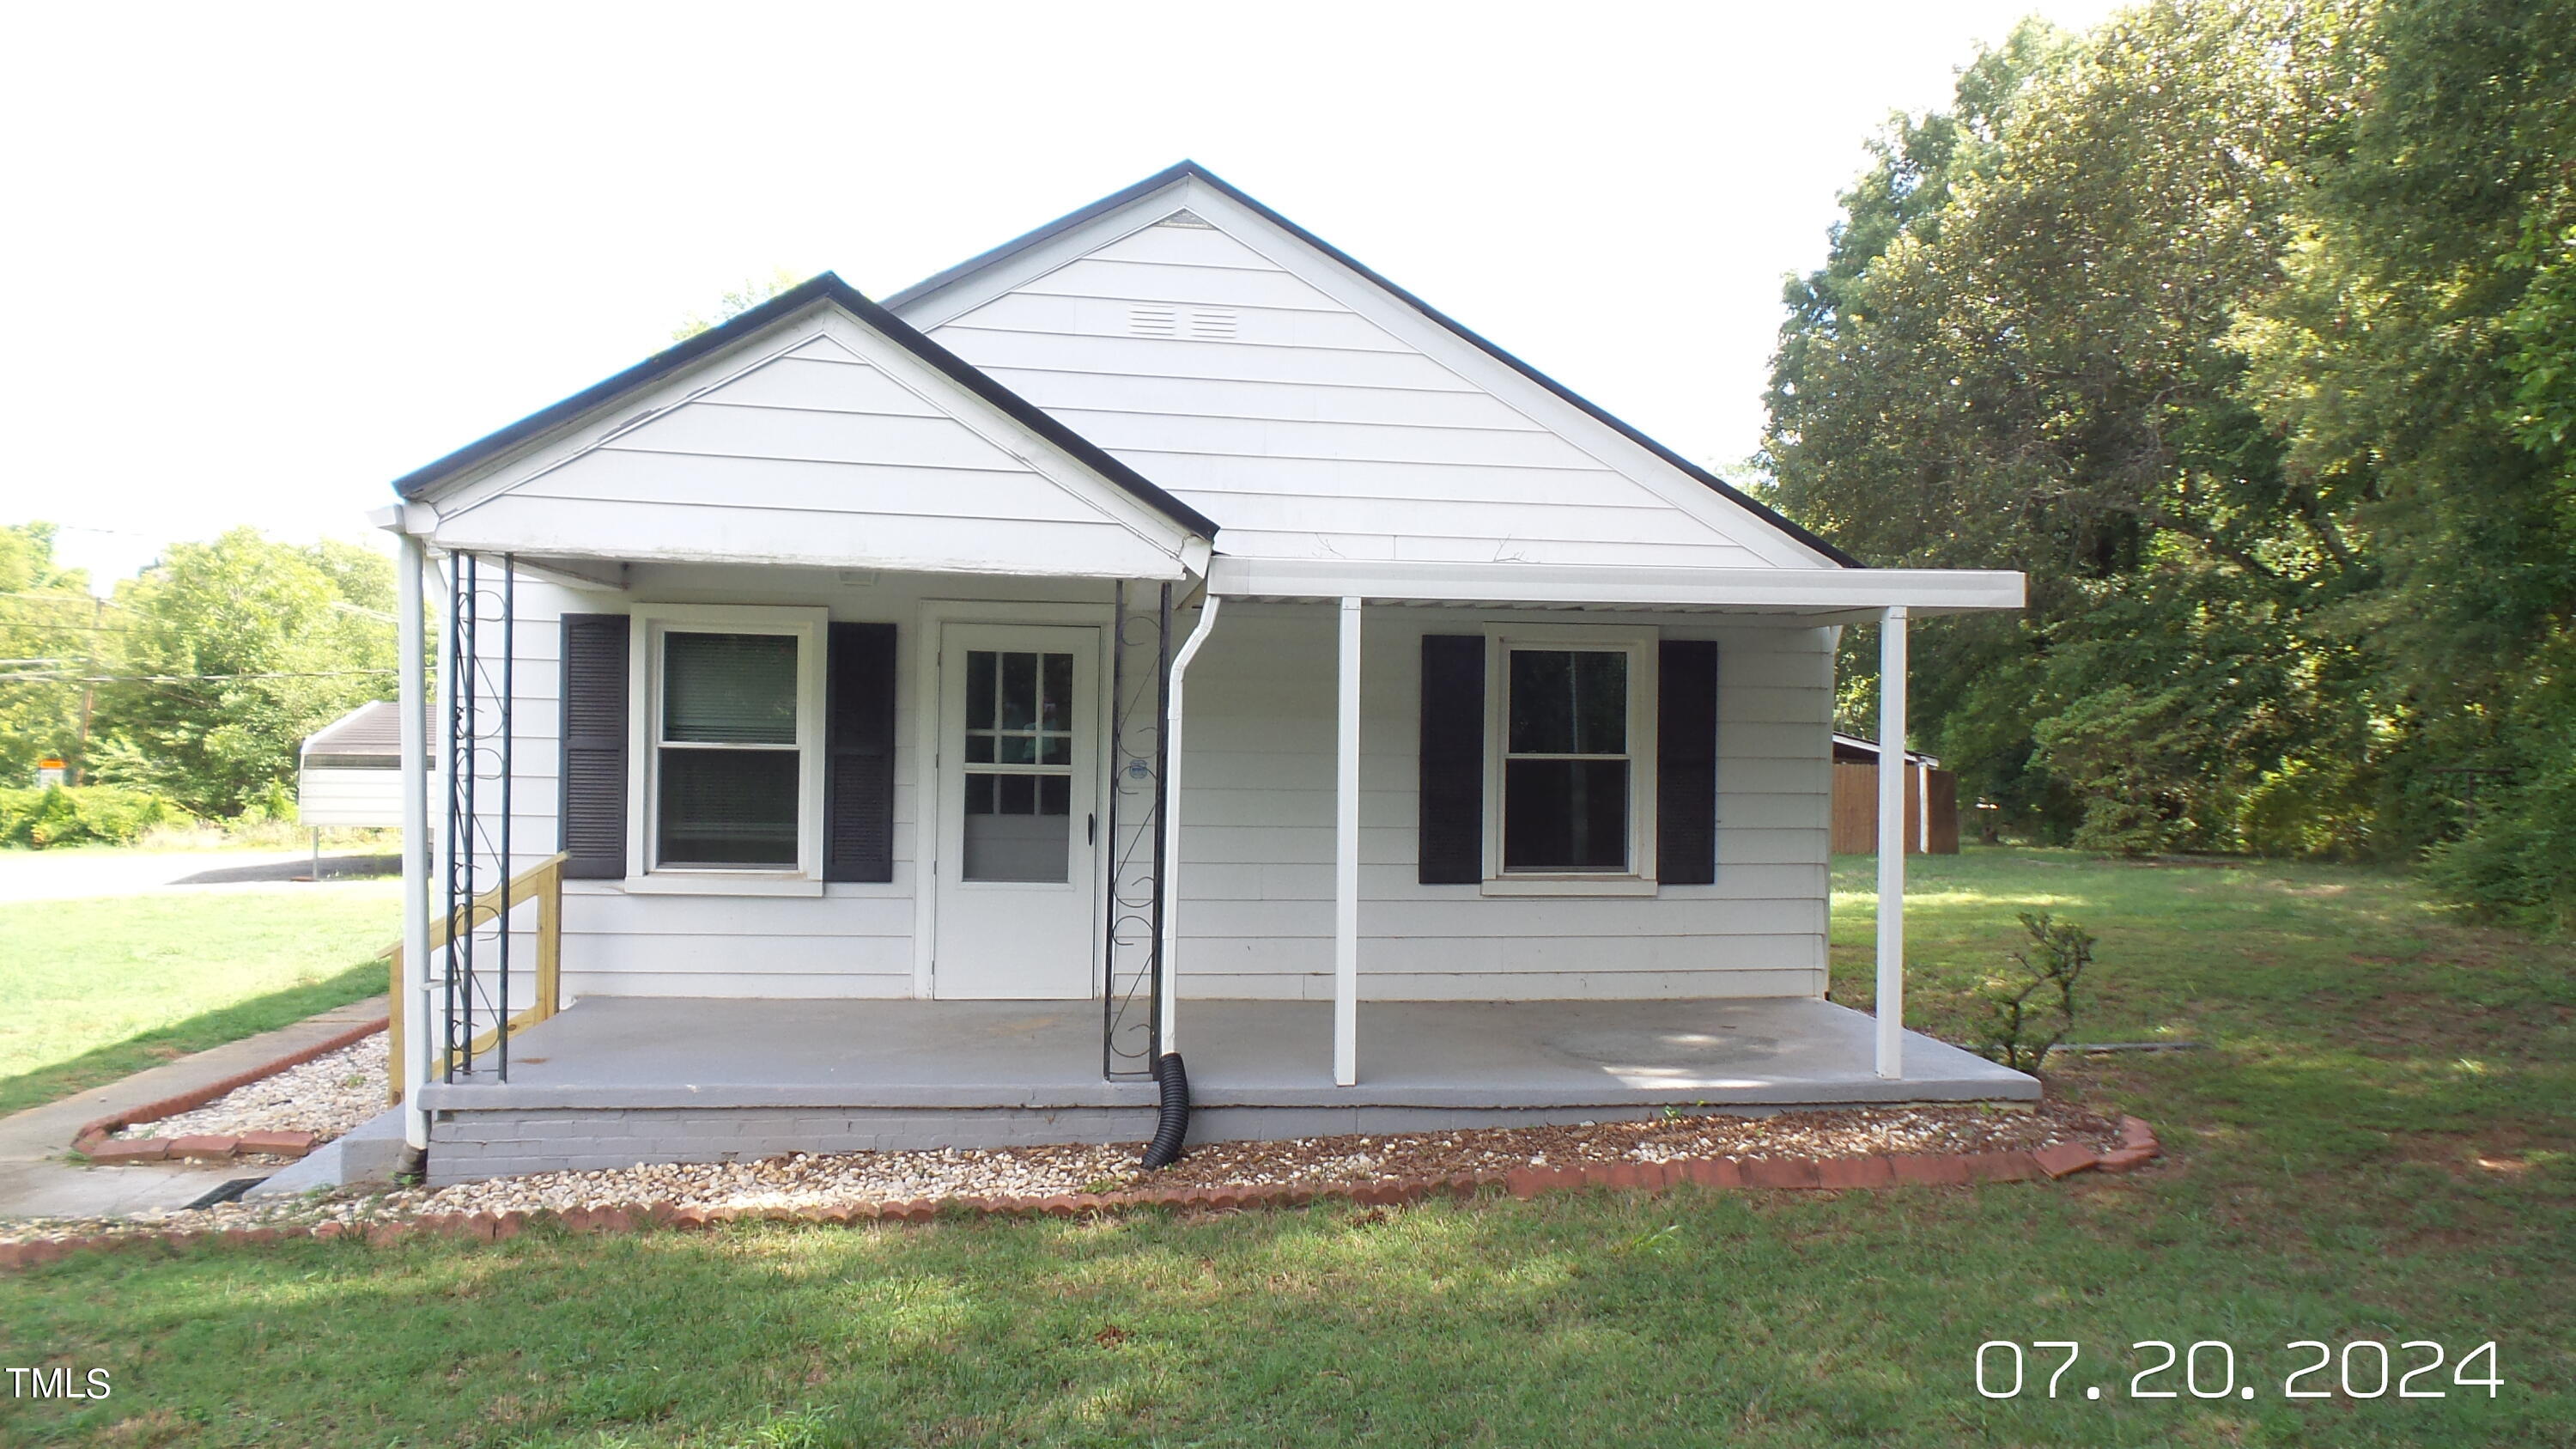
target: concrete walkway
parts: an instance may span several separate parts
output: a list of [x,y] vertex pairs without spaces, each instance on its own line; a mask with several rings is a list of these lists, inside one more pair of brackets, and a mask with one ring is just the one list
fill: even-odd
[[275,1030],[203,1051],[49,1104],[0,1119],[0,1217],[103,1216],[182,1206],[232,1178],[255,1175],[263,1169],[235,1164],[145,1164],[105,1168],[78,1167],[66,1160],[71,1141],[83,1123],[172,1096],[247,1071],[385,1015],[388,999],[374,996]]
[[[312,872],[311,851],[188,850],[162,851],[72,849],[52,852],[0,850],[0,903],[144,895],[216,887],[285,886]],[[326,880],[358,879],[397,873],[400,856],[374,852],[325,854],[322,868]]]

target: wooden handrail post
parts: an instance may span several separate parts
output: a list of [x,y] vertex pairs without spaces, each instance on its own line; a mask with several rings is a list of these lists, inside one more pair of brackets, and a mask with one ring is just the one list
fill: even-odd
[[405,1001],[403,952],[399,941],[388,954],[390,983],[387,1040],[389,1054],[388,1101],[398,1105],[403,1099],[403,1086],[407,1014],[416,1004]]
[[557,855],[541,868],[543,874],[538,895],[536,1008],[539,1020],[550,1017],[560,1010],[560,951],[563,856]]

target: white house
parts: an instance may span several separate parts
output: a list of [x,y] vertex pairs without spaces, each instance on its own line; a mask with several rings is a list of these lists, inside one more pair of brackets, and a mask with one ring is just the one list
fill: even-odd
[[[398,481],[406,585],[438,598],[443,648],[437,772],[412,774],[406,1003],[412,1132],[439,1180],[545,1167],[933,1143],[1143,1138],[1178,1083],[1138,1081],[1187,1050],[1198,1137],[1647,1112],[1665,1106],[2034,1096],[2036,1083],[1900,1028],[1902,850],[1883,850],[1878,1022],[1825,1002],[1832,670],[1838,626],[1885,623],[1888,741],[1902,743],[1905,619],[2022,603],[2017,573],[1868,569],[1606,414],[1200,167],[1184,163],[875,304],[827,274]],[[523,918],[429,949],[459,905],[561,851],[560,1014],[469,1052],[473,1036],[524,1005],[553,932]]]

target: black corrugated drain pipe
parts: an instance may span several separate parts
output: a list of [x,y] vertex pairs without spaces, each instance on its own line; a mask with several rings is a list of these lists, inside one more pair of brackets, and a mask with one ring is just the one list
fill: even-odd
[[1156,1058],[1152,1070],[1161,1092],[1160,1111],[1157,1129],[1142,1158],[1141,1167],[1150,1170],[1167,1166],[1181,1158],[1188,1127],[1190,1104],[1188,1084],[1181,1056],[1177,1053],[1164,1053]]

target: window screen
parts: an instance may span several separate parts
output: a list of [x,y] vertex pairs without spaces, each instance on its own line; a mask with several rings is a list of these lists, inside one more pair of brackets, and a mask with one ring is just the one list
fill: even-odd
[[1502,791],[1503,868],[1508,872],[1622,872],[1629,869],[1632,762],[1628,744],[1628,654],[1622,650],[1509,649]]
[[663,634],[660,727],[657,749],[656,865],[673,868],[794,869],[798,862],[800,779],[797,703],[798,639],[788,635],[671,630]]

